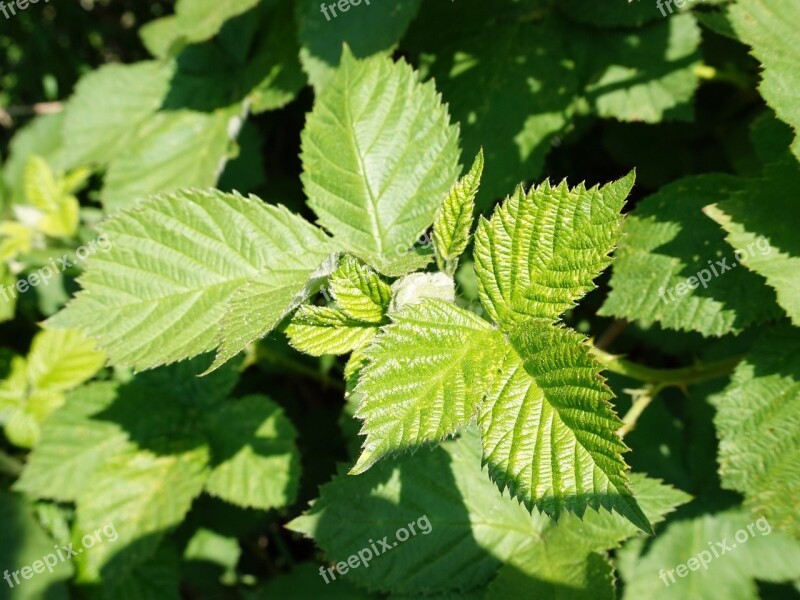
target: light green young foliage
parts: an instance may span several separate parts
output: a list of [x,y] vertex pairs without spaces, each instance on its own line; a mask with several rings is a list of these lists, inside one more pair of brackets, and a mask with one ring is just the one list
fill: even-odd
[[382,56],[359,61],[346,49],[336,75],[318,97],[302,135],[303,182],[310,206],[318,215],[320,224],[337,237],[346,249],[380,270],[394,275],[392,265],[430,224],[441,199],[457,176],[458,129],[450,125],[447,112],[431,83],[420,84],[417,74],[404,62],[393,63]]
[[621,423],[609,405],[612,394],[599,377],[600,367],[591,359],[580,335],[553,325],[560,315],[595,286],[593,281],[609,263],[622,219],[620,210],[634,182],[633,173],[616,182],[588,190],[582,185],[570,190],[565,182],[553,188],[548,182],[525,193],[521,187],[488,220],[481,220],[475,240],[475,265],[481,300],[500,331],[473,314],[445,303],[429,301],[399,312],[366,352],[369,362],[362,372],[356,390],[362,397],[356,416],[363,418],[364,450],[353,472],[362,472],[383,456],[453,435],[478,412],[485,454],[491,478],[532,510],[533,506],[557,520],[565,510],[582,517],[586,508],[616,510],[646,532],[652,529],[633,496],[621,455],[626,449],[616,432]]
[[719,451],[720,472],[724,487],[744,493],[747,505],[755,516],[765,516],[773,526],[800,539],[800,481],[796,475],[800,470],[800,330],[782,325],[767,331],[736,370],[728,387],[721,393],[710,398],[717,410],[715,424],[720,438]]
[[[752,47],[752,53],[759,61],[763,68],[760,91],[767,102],[775,111],[779,118],[790,125],[797,134],[800,129],[800,104],[798,95],[800,88],[800,75],[796,66],[800,60],[800,46],[797,42],[797,24],[800,20],[800,4],[792,0],[738,0],[729,10],[730,20],[736,33],[740,39]],[[800,160],[800,136],[796,136],[792,148],[793,154]]]
[[[413,522],[416,534],[372,560],[367,568],[351,569],[346,576],[370,589],[378,589],[417,598],[426,593],[452,593],[454,598],[465,597],[466,591],[486,584],[494,577],[502,563],[532,554],[548,556],[528,574],[533,578],[566,583],[585,594],[591,590],[600,593],[595,579],[580,581],[574,570],[594,553],[603,553],[631,536],[641,535],[633,525],[616,515],[605,513],[588,513],[582,521],[567,514],[558,525],[544,515],[532,514],[515,502],[498,501],[496,488],[487,479],[479,466],[480,442],[475,428],[468,428],[459,440],[445,442],[435,449],[380,464],[359,477],[339,476],[322,488],[320,497],[306,514],[289,524],[290,528],[313,538],[332,561],[343,560],[368,545],[368,539],[380,540],[385,534],[391,547],[396,530]],[[656,481],[638,475],[636,480],[643,508],[654,524],[687,499],[686,495]],[[421,517],[427,517],[430,529],[427,535],[419,523]],[[611,594],[610,581],[605,580],[603,594]],[[557,598],[543,593],[542,598]],[[497,577],[504,577],[502,567]]]
[[442,271],[447,271],[451,277],[457,268],[458,259],[465,250],[469,242],[473,221],[473,216],[475,201],[479,186],[484,164],[484,159],[482,149],[476,157],[470,171],[453,186],[445,197],[434,218],[433,235],[433,242],[436,253],[438,267]]
[[344,354],[366,346],[378,331],[378,326],[384,322],[391,298],[391,288],[374,271],[353,257],[345,255],[329,279],[330,290],[335,301],[334,305],[325,307],[313,306],[303,306],[296,312],[286,330],[290,342],[297,350],[316,356],[327,354]]
[[75,235],[79,224],[79,202],[72,192],[82,186],[91,171],[84,169],[75,170],[66,177],[62,175],[57,176],[43,158],[33,155],[26,165],[23,183],[26,198],[33,211],[27,212],[25,207],[18,207],[17,217],[35,230],[52,237],[71,237]]
[[356,259],[350,256],[344,256],[341,260],[339,267],[331,276],[329,283],[331,291],[338,307],[351,318],[360,320],[365,322],[378,324],[383,323],[391,300],[392,294],[390,286],[373,270]]
[[564,181],[555,187],[546,182],[525,192],[521,186],[494,212],[491,220],[481,219],[475,237],[474,259],[481,301],[491,317],[504,328],[530,318],[541,318],[554,321],[595,286],[593,281],[610,262],[609,254],[617,242],[622,217],[620,211],[636,177],[632,174],[601,188],[595,187],[588,190],[581,184],[571,190]]
[[65,393],[92,378],[105,365],[106,355],[94,349],[94,342],[86,338],[78,330],[61,330],[57,331],[43,331],[37,334],[33,341],[27,358],[14,357],[9,377],[0,383],[0,422],[3,422],[6,435],[13,444],[30,449],[39,441],[40,427],[50,414],[64,403]]
[[441,440],[456,433],[472,419],[489,386],[492,371],[491,367],[503,344],[502,336],[485,321],[473,313],[441,300],[427,300],[421,303],[409,305],[394,316],[393,321],[366,351],[368,364],[362,371],[355,392],[365,396],[355,415],[364,421],[361,434],[366,435],[361,456],[350,473],[362,473],[384,456]]

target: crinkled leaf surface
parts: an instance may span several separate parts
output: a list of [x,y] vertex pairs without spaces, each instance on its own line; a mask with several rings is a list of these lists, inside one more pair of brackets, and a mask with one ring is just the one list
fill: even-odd
[[415,448],[422,444],[437,442],[456,433],[473,418],[488,388],[494,360],[505,344],[499,332],[481,318],[450,303],[439,300],[426,300],[408,306],[393,317],[393,321],[365,352],[369,362],[362,371],[355,391],[363,397],[355,415],[364,421],[361,434],[366,435],[361,456],[351,472],[358,474],[366,470],[385,455]]

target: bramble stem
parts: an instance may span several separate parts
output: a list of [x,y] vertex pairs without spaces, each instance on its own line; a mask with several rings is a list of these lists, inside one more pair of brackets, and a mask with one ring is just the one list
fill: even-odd
[[664,387],[676,386],[681,387],[726,375],[732,372],[738,363],[742,360],[741,356],[726,359],[677,369],[667,369],[653,368],[637,364],[594,347],[589,352],[609,371],[626,376],[644,383],[654,384]]

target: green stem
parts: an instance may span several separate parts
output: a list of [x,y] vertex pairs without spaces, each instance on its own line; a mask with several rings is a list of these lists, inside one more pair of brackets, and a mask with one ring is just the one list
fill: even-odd
[[661,388],[658,386],[653,386],[634,397],[632,406],[622,419],[623,424],[617,432],[621,438],[634,429],[638,419],[656,396]]
[[24,466],[22,462],[0,450],[0,473],[2,473],[14,477],[18,477],[22,473]]
[[257,351],[258,361],[263,360],[286,369],[294,373],[308,377],[333,388],[345,392],[345,386],[343,382],[337,379],[334,379],[323,373],[303,363],[288,356],[279,353],[273,352],[263,346],[259,346]]
[[726,359],[709,363],[674,369],[665,369],[653,368],[637,364],[594,347],[589,351],[607,370],[646,383],[667,387],[673,386],[682,387],[695,383],[724,376],[732,372],[738,363],[742,360],[741,356]]

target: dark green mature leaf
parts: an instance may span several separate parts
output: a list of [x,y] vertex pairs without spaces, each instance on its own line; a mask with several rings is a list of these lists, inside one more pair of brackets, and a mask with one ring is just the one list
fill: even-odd
[[800,523],[797,516],[800,509],[800,479],[796,476],[800,469],[800,330],[784,326],[766,332],[736,370],[729,385],[722,393],[712,397],[711,401],[717,409],[715,422],[720,440],[719,453],[720,472],[724,486],[744,493],[747,506],[754,516],[765,516],[772,525],[800,539]]
[[288,505],[295,501],[299,483],[300,458],[295,442],[298,433],[277,404],[265,396],[248,396],[241,399],[225,403],[215,412],[209,416],[207,425],[214,466],[209,475],[205,488],[209,493],[239,506],[258,508],[263,510]]
[[[590,76],[584,92],[591,107],[600,117],[617,119],[621,121],[655,123],[670,119],[691,120],[694,114],[692,98],[700,82],[694,69],[702,63],[699,52],[700,28],[691,14],[683,14],[667,19],[662,19],[644,28],[627,31],[611,30],[571,36],[574,52],[581,68],[586,69]],[[648,8],[657,12],[651,3]]]
[[329,230],[343,247],[380,269],[393,263],[432,222],[440,200],[457,176],[457,129],[449,125],[449,117],[432,84],[421,84],[410,66],[381,57],[358,61],[346,50],[342,64],[334,78],[319,96],[302,135],[303,182],[310,206],[318,215],[320,224]]
[[[699,332],[708,337],[740,332],[749,326],[778,316],[774,295],[766,288],[762,279],[741,266],[720,230],[701,210],[710,203],[723,200],[745,188],[744,180],[726,175],[703,175],[684,179],[666,186],[640,203],[624,224],[625,234],[617,251],[610,284],[612,289],[599,314],[641,321],[645,326],[655,322],[666,328]],[[759,255],[765,246],[751,247],[753,255]]]
[[[619,568],[625,587],[624,600],[637,600],[641,598],[656,600],[682,600],[688,598],[730,598],[736,600],[757,600],[760,596],[755,579],[774,582],[797,580],[800,575],[800,543],[772,529],[768,521],[735,510],[671,523],[646,549],[641,540],[634,540],[620,553]],[[683,565],[683,570],[676,572],[677,565]]]
[[0,530],[0,566],[11,577],[7,580],[0,580],[4,600],[38,600],[44,598],[48,600],[66,600],[70,597],[67,582],[74,572],[71,563],[57,560],[52,572],[46,569],[42,572],[26,579],[18,572],[24,567],[30,567],[36,561],[41,561],[44,556],[54,552],[54,541],[45,533],[35,517],[31,506],[23,496],[0,490],[0,521],[4,524]]
[[800,325],[800,279],[797,275],[800,264],[800,243],[795,226],[800,220],[800,206],[793,197],[794,192],[800,184],[800,168],[797,162],[790,158],[781,162],[768,165],[761,176],[748,182],[746,187],[732,197],[707,207],[705,212],[727,232],[726,240],[738,253],[746,253],[747,259],[741,261],[746,268],[764,277],[767,284],[777,292],[777,301],[795,325]]
[[[417,597],[432,592],[461,594],[489,581],[503,562],[532,547],[558,547],[559,554],[570,543],[578,543],[582,557],[589,553],[585,547],[601,552],[615,546],[624,539],[637,534],[637,529],[627,521],[609,513],[588,513],[583,521],[567,514],[558,526],[544,516],[530,514],[516,502],[498,498],[496,489],[479,468],[479,440],[475,430],[467,429],[460,440],[445,442],[435,450],[404,457],[393,463],[382,463],[359,477],[339,476],[322,488],[322,494],[306,515],[294,520],[289,527],[315,539],[333,561],[342,561],[385,536],[391,549],[375,557],[366,568],[353,568],[344,576],[369,587]],[[683,494],[650,480],[638,477],[637,486],[642,490],[642,502],[649,518],[656,522],[687,498]],[[417,534],[394,546],[396,530],[414,522]],[[563,580],[571,577],[567,571],[550,572]]]
[[[488,206],[488,200],[503,196],[520,181],[538,177],[554,136],[567,129],[574,112],[578,86],[574,65],[562,59],[568,54],[561,25],[548,18],[537,17],[540,2],[508,3],[502,7],[477,0],[455,3],[426,3],[420,15],[418,30],[413,32],[412,49],[424,64],[430,63],[429,72],[448,105],[454,120],[459,122],[463,138],[463,149],[468,156],[475,156],[483,147],[486,158],[486,167],[481,186],[482,206]],[[525,19],[519,15],[529,5],[533,19]]]
[[[298,35],[301,46],[300,56],[306,73],[317,91],[321,90],[334,77],[335,69],[340,63],[343,45],[347,44],[355,56],[366,57],[381,53],[389,53],[400,39],[420,6],[421,0],[397,0],[390,3],[379,0],[365,0],[356,4],[329,2],[321,3],[315,0],[299,0],[297,4]],[[340,7],[345,7],[343,13]]]
[[[739,0],[729,10],[729,17],[734,29],[742,41],[751,46],[753,55],[761,62],[763,69],[760,91],[768,103],[775,111],[779,118],[790,125],[797,134],[800,129],[800,79],[797,66],[800,59],[800,47],[797,43],[797,32],[796,25],[800,18],[800,4],[791,0]],[[793,154],[800,160],[800,136],[796,136],[792,147]]]

